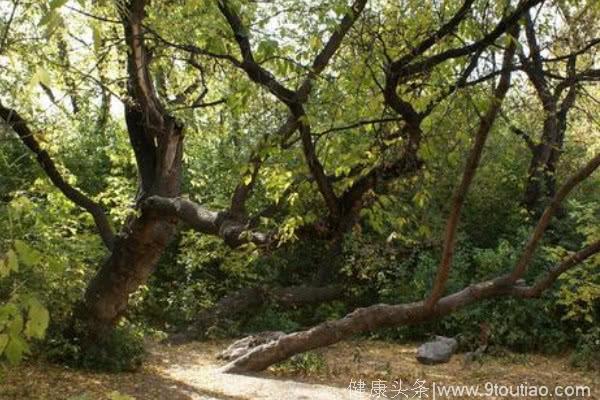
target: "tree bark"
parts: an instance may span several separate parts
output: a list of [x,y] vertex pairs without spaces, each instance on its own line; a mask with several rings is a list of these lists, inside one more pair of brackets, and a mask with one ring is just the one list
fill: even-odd
[[86,291],[84,313],[78,317],[86,322],[89,333],[94,337],[102,336],[115,325],[124,312],[128,303],[129,295],[148,279],[164,250],[174,235],[176,224],[171,220],[145,215],[131,222],[129,231],[119,238],[115,244],[113,251],[90,283]]

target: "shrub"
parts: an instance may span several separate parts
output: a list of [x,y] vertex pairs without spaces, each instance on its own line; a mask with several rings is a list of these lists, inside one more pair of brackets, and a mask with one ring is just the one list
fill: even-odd
[[83,344],[78,337],[67,337],[59,331],[52,332],[46,343],[45,355],[50,361],[62,363],[77,368],[110,372],[135,371],[141,366],[145,353],[142,331],[137,327],[126,323],[116,328],[107,336],[102,338],[91,344]]
[[588,369],[600,370],[600,359],[598,356],[600,353],[600,327],[596,326],[581,336],[577,344],[575,351],[571,357],[571,361],[574,366]]

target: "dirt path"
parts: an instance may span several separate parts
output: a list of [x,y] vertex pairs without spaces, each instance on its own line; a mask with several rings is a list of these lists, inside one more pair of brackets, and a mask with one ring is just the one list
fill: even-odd
[[[256,376],[226,375],[216,371],[220,365],[215,358],[216,353],[226,347],[227,342],[194,343],[176,347],[153,343],[148,346],[150,355],[143,369],[137,373],[105,374],[71,370],[67,368],[40,362],[30,362],[9,370],[0,371],[0,400],[7,400],[180,400],[226,400],[230,399],[317,400],[359,399],[378,398],[370,395],[376,382],[387,387],[387,398],[405,399],[394,391],[393,383],[402,383],[406,396],[414,396],[415,383],[420,382],[431,391],[431,384],[446,385],[480,385],[483,389],[487,383],[503,386],[542,385],[550,387],[576,385],[589,387],[590,396],[578,398],[600,399],[600,376],[598,372],[578,370],[569,366],[567,357],[509,354],[487,358],[480,363],[465,364],[461,355],[455,356],[450,363],[436,366],[422,366],[414,360],[415,346],[372,341],[351,341],[338,344],[276,367]],[[364,382],[365,393],[351,395],[347,388],[351,382]],[[485,399],[499,399],[503,396],[478,396]]]
[[[208,345],[202,347],[201,342],[190,345],[183,346],[175,351],[169,352],[168,358],[164,358],[164,348],[160,346],[152,348],[151,352],[161,363],[163,373],[173,379],[183,382],[192,387],[197,388],[199,392],[212,393],[216,399],[296,400],[335,400],[347,398],[348,392],[345,388],[278,378],[273,376],[256,376],[224,374],[218,371],[221,364],[216,363],[215,355],[224,345],[215,347]],[[352,396],[357,399],[368,399],[364,396]],[[203,399],[192,395],[192,400]]]

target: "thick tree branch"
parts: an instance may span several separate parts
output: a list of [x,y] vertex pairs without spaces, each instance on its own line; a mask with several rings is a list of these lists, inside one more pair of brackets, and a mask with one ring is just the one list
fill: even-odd
[[240,18],[231,7],[227,0],[219,0],[218,5],[219,9],[226,19],[232,30],[242,56],[242,61],[239,65],[253,81],[265,87],[282,102],[288,106],[297,102],[295,92],[287,88],[277,80],[274,76],[255,61],[252,51],[250,42],[248,37],[249,33],[244,26]]
[[179,195],[180,187],[180,173],[182,156],[183,128],[164,108],[157,96],[149,68],[150,58],[145,42],[143,22],[145,15],[146,0],[133,0],[127,4],[125,9],[120,9],[121,16],[125,32],[125,40],[129,50],[127,55],[128,79],[127,91],[130,98],[125,103],[125,115],[130,139],[136,158],[141,180],[139,200],[149,195],[156,194],[172,197]]
[[462,5],[452,18],[443,25],[435,32],[417,45],[407,54],[392,63],[390,67],[393,70],[398,70],[412,61],[417,57],[423,54],[433,46],[443,39],[445,37],[455,31],[459,24],[465,19],[471,8],[475,0],[465,0]]
[[531,61],[524,60],[523,64],[525,69],[536,89],[540,97],[545,102],[547,98],[551,97],[544,72],[540,48],[537,39],[534,23],[532,20],[529,11],[525,15],[525,34],[529,48]]
[[107,248],[111,249],[114,241],[114,234],[110,223],[101,205],[92,200],[83,193],[68,183],[59,172],[55,164],[49,155],[39,144],[26,122],[15,110],[7,108],[0,104],[0,116],[8,126],[10,126],[17,134],[21,140],[36,156],[37,161],[53,184],[70,200],[75,204],[86,210],[93,218],[99,233],[103,241]]
[[308,76],[297,91],[298,97],[303,103],[307,97],[310,92],[313,79],[323,71],[340,47],[347,33],[351,29],[359,15],[362,13],[368,0],[355,0],[348,11],[333,32],[325,45],[315,58],[313,62]]
[[168,198],[157,196],[151,196],[144,201],[141,206],[143,212],[152,213],[157,213],[163,217],[170,216],[176,217],[196,231],[221,237],[228,246],[237,247],[245,243],[251,242],[257,245],[262,246],[269,245],[273,239],[272,235],[259,232],[250,231],[247,222],[242,220],[226,211],[216,211],[208,209],[190,200],[183,198]]
[[304,155],[310,171],[324,199],[328,209],[333,219],[339,218],[339,201],[334,191],[332,183],[328,178],[320,161],[317,156],[307,116],[302,105],[307,99],[311,86],[312,81],[327,65],[340,46],[344,38],[364,8],[367,0],[356,0],[331,36],[326,44],[313,61],[311,72],[297,91],[292,91],[278,82],[272,74],[260,66],[254,59],[248,33],[239,16],[235,12],[227,0],[219,0],[218,5],[221,12],[225,17],[233,32],[242,56],[243,62],[239,65],[253,81],[265,87],[281,101],[289,107],[295,126],[299,129]]
[[[443,294],[448,280],[454,252],[456,235],[461,212],[467,194],[478,167],[486,140],[498,115],[503,101],[510,86],[511,72],[509,68],[513,61],[516,49],[516,39],[511,41],[504,54],[503,67],[504,72],[501,76],[493,95],[492,102],[488,110],[481,120],[478,130],[475,136],[475,141],[468,157],[460,184],[456,188],[453,194],[450,214],[447,220],[442,257],[430,296],[426,302],[427,307],[433,307]],[[518,24],[508,31],[513,38],[518,36]]]
[[326,174],[323,166],[318,158],[312,137],[310,125],[308,123],[306,114],[301,106],[297,106],[292,112],[298,122],[303,151],[308,167],[316,183],[318,188],[324,199],[330,214],[335,219],[339,218],[339,201],[334,191],[332,183]]
[[[523,297],[531,297],[537,295],[537,291],[550,286],[557,277],[542,278],[534,291],[519,284],[506,284],[506,277],[502,276],[497,278],[471,285],[455,293],[441,298],[434,309],[426,307],[425,301],[396,305],[380,304],[357,309],[343,318],[322,323],[308,330],[285,335],[276,340],[256,347],[222,368],[226,373],[238,373],[264,370],[271,365],[284,360],[296,354],[335,343],[354,335],[388,327],[417,324],[447,315],[457,310],[482,300],[504,296]],[[600,245],[596,242],[570,257],[552,270],[556,276],[599,251]]]
[[[517,7],[515,11],[501,20],[492,31],[479,40],[463,47],[450,49],[436,54],[416,62],[411,62],[416,58],[410,54],[391,63],[388,67],[386,73],[386,83],[384,91],[384,97],[388,105],[405,118],[406,122],[414,126],[419,124],[423,116],[418,114],[410,104],[400,99],[397,93],[397,88],[400,80],[416,74],[425,73],[437,65],[450,59],[480,52],[492,44],[512,26],[516,24],[522,15],[543,0],[523,0]],[[464,17],[469,5],[466,1],[455,17],[442,27],[446,33],[452,32]],[[435,35],[426,40],[420,48],[425,51],[437,42]]]
[[517,23],[523,14],[536,5],[542,2],[542,0],[522,0],[513,12],[499,21],[492,31],[479,40],[459,48],[455,48],[440,52],[423,60],[405,65],[396,64],[392,70],[393,74],[404,77],[427,71],[439,64],[453,58],[461,57],[481,50],[491,45],[512,26]]
[[577,56],[585,53],[592,48],[600,44],[600,37],[591,40],[579,49],[567,54],[555,57],[547,58],[543,58],[543,62],[558,62],[566,60],[574,56]]

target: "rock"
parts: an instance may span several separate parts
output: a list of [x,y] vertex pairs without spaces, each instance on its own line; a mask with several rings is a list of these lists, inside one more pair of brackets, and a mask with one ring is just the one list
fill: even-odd
[[225,360],[228,361],[236,359],[242,356],[258,346],[273,341],[278,340],[280,337],[285,335],[285,333],[280,331],[267,331],[240,339],[231,344],[227,349],[217,355],[217,359]]
[[441,336],[436,336],[432,341],[424,343],[418,348],[416,358],[420,363],[429,365],[448,362],[458,346],[458,342],[455,339]]
[[481,362],[482,357],[485,352],[487,349],[487,345],[481,345],[474,351],[465,353],[464,358],[464,364],[469,364],[477,360]]

